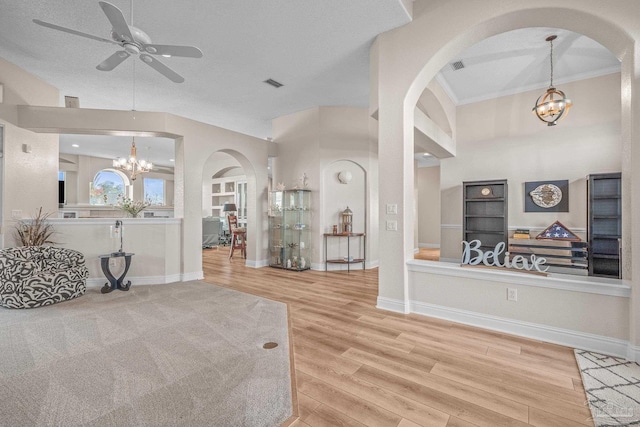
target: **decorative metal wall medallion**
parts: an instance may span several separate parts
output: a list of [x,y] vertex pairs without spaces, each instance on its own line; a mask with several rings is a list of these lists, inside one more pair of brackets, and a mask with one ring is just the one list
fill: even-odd
[[543,184],[538,186],[532,191],[528,194],[532,197],[533,202],[537,205],[543,208],[549,208],[553,207],[557,205],[561,202],[562,198],[562,193],[561,189],[557,186],[553,184]]

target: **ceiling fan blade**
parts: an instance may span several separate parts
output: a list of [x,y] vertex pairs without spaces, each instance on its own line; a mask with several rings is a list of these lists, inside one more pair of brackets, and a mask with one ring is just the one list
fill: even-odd
[[118,51],[109,57],[99,64],[96,68],[101,71],[111,71],[130,56],[129,52],[123,51]]
[[53,29],[83,37],[103,42],[114,44],[119,44],[114,41],[78,31],[46,22],[37,19],[33,19],[33,22],[44,27]]
[[184,78],[159,61],[155,58],[150,55],[141,53],[139,56],[142,61],[172,81],[176,83],[180,83],[184,82]]
[[202,51],[199,48],[192,46],[164,45],[154,44],[147,44],[143,46],[147,53],[162,55],[167,55],[179,57],[201,58],[203,55]]
[[110,22],[112,26],[114,31],[123,37],[126,41],[130,42],[134,41],[134,38],[125,19],[123,14],[120,9],[113,5],[109,3],[103,1],[99,1],[100,6]]

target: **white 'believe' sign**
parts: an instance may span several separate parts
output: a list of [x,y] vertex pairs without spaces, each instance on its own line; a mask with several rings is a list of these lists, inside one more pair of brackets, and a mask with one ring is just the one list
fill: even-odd
[[510,259],[510,253],[505,251],[504,262],[500,264],[499,255],[503,253],[505,249],[505,242],[499,242],[495,247],[493,251],[482,251],[480,248],[482,243],[478,240],[473,240],[470,242],[463,241],[463,251],[462,264],[475,265],[483,264],[487,266],[491,266],[511,268],[530,271],[534,269],[542,273],[548,272],[549,267],[541,268],[547,261],[546,259],[532,254],[529,259],[521,255],[517,255]]

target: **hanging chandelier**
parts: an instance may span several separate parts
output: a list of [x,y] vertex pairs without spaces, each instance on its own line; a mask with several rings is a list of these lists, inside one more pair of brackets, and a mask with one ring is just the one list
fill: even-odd
[[113,167],[118,170],[128,173],[132,181],[135,180],[138,175],[151,171],[153,167],[153,164],[142,159],[140,161],[137,156],[135,141],[135,136],[132,140],[132,145],[129,158],[119,158],[113,160]]
[[550,85],[546,92],[537,99],[535,106],[532,111],[538,118],[549,126],[555,126],[556,122],[565,116],[572,105],[572,101],[566,97],[564,92],[555,88],[553,85],[553,42],[558,36],[552,35],[546,38],[546,41],[550,42]]

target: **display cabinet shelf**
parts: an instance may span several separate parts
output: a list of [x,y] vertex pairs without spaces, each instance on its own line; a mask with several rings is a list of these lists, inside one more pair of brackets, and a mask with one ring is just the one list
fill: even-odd
[[605,174],[593,174],[588,177],[588,232],[589,249],[589,275],[605,277],[621,278],[621,247],[622,217],[621,198],[622,194],[621,173],[607,173]]
[[[463,240],[468,242],[474,240],[479,240],[483,249],[493,248],[502,241],[507,246],[507,224],[508,214],[507,205],[508,189],[506,180],[492,180],[490,181],[471,181],[463,182]],[[504,259],[504,254],[500,254],[500,261]]]
[[270,192],[269,211],[269,263],[271,267],[297,271],[301,271],[310,269],[311,223],[311,190],[284,190],[282,191],[274,191]]

